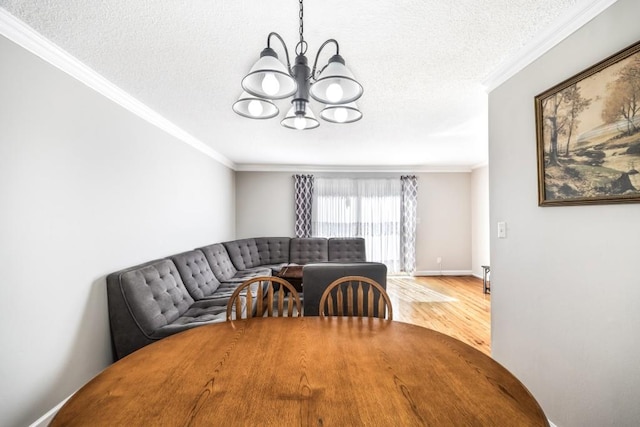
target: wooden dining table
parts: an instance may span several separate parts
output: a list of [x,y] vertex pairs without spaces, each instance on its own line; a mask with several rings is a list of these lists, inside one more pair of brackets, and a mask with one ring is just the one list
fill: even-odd
[[171,336],[137,351],[108,367],[72,396],[53,419],[51,426],[325,426],[549,426],[548,422],[540,406],[521,382],[505,368],[491,358],[456,339],[432,330],[396,321],[339,317],[302,317],[298,318],[256,318],[202,326]]

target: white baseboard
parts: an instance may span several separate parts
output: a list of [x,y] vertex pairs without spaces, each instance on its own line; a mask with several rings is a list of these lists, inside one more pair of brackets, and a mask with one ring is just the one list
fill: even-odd
[[441,270],[443,271],[437,270],[425,270],[423,271],[416,271],[412,274],[415,276],[468,276],[472,275],[472,270]]
[[29,426],[30,427],[47,427],[60,409],[69,399],[73,394],[72,394],[59,403],[54,407]]

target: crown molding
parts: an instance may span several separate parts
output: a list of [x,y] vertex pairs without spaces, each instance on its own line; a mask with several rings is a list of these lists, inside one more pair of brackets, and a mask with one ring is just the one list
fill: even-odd
[[613,4],[618,0],[594,0],[588,3],[575,6],[571,12],[554,23],[531,42],[526,45],[521,51],[512,58],[500,66],[485,79],[482,83],[488,93],[493,90],[547,52]]
[[112,83],[101,75],[12,15],[0,6],[0,34],[104,96],[134,114],[227,167],[235,170],[236,164],[198,139],[188,133],[135,98]]
[[439,166],[417,165],[376,165],[359,166],[353,165],[326,165],[298,165],[276,164],[237,164],[235,170],[239,172],[303,172],[328,173],[332,172],[343,173],[418,173],[422,172],[435,173],[469,173],[472,169],[468,166]]
[[488,167],[488,161],[484,161],[482,162],[474,165],[470,168],[473,172],[473,170],[485,167]]

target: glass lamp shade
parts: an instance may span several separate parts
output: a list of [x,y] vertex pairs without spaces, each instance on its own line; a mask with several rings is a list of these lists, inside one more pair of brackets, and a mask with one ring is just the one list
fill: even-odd
[[328,105],[321,111],[320,116],[326,121],[334,123],[351,123],[359,120],[362,118],[362,114],[354,102],[348,104]]
[[242,86],[245,91],[260,98],[273,99],[281,99],[293,95],[297,89],[297,84],[295,80],[289,73],[285,65],[274,56],[268,55],[264,55],[257,61],[246,76],[242,79]]
[[255,119],[267,119],[275,117],[279,112],[279,110],[275,104],[268,100],[256,97],[244,91],[239,98],[233,105],[233,110],[238,114],[245,117]]
[[310,94],[315,100],[327,104],[347,104],[355,101],[363,95],[363,87],[355,79],[353,75],[341,61],[330,61],[328,65],[323,70],[316,81],[311,85]]
[[281,122],[282,126],[292,129],[304,130],[317,128],[319,124],[312,111],[308,108],[306,110],[304,116],[296,116],[294,107],[291,107],[285,117]]

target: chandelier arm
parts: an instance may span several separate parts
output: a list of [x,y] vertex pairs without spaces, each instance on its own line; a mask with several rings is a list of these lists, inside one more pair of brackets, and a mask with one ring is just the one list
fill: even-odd
[[336,55],[339,55],[339,46],[338,42],[334,39],[328,39],[319,48],[315,58],[314,63],[311,74],[311,78],[315,79],[316,73],[317,63],[321,52],[326,45],[330,43],[334,43],[336,47]]
[[286,44],[283,39],[278,33],[274,32],[270,32],[268,36],[267,45],[268,48],[270,48],[270,41],[272,36],[275,36],[281,43],[284,49],[286,57],[287,64],[287,68],[290,74],[292,69],[293,68],[291,68],[289,55],[288,50]]

